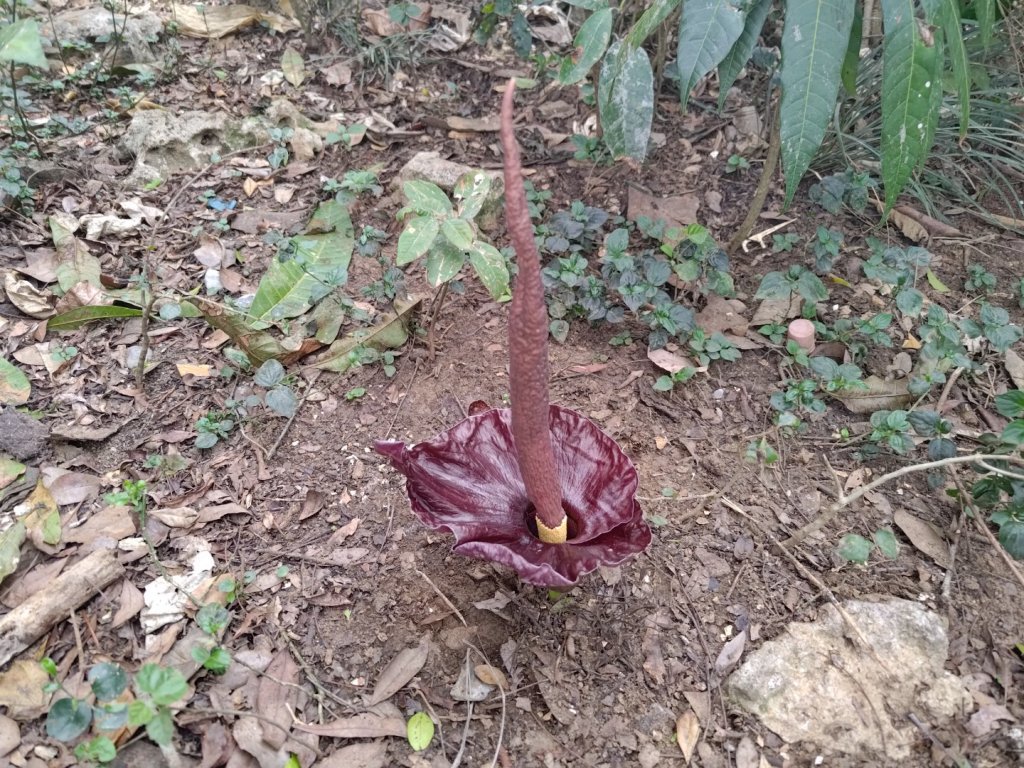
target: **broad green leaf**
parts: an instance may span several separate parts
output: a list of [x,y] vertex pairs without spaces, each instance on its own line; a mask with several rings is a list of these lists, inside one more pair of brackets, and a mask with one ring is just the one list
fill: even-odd
[[721,63],[726,57],[744,30],[745,18],[745,4],[737,0],[688,0],[684,3],[680,21],[677,54],[677,64],[681,100],[684,110],[688,100],[690,91],[700,79]]
[[46,725],[46,733],[55,740],[68,742],[72,741],[85,732],[91,723],[93,711],[91,706],[85,701],[69,697],[60,699],[52,704],[47,714]]
[[971,78],[970,66],[963,38],[958,0],[922,0],[927,21],[941,29],[944,44],[949,55],[954,83],[956,87],[960,111],[960,139],[966,136],[969,122]]
[[1016,419],[1005,426],[1000,438],[1003,442],[1018,446],[1024,446],[1024,419]]
[[429,716],[423,712],[416,712],[409,720],[407,724],[407,736],[409,744],[414,751],[421,751],[427,748],[433,738],[435,727]]
[[938,106],[941,99],[941,37],[926,41],[922,39],[912,0],[882,0],[885,34],[881,93],[882,101],[882,130],[881,137],[882,175],[885,192],[885,216],[895,203],[901,190],[919,165],[923,162],[932,142],[938,119]]
[[26,526],[21,521],[17,521],[0,534],[0,582],[17,569],[20,559],[20,548],[27,535]]
[[453,209],[452,203],[442,189],[433,183],[421,180],[411,180],[403,183],[403,191],[411,207],[421,214],[427,214],[446,215],[452,213]]
[[486,201],[491,188],[492,177],[482,171],[478,170],[463,174],[457,181],[453,190],[453,197],[461,201],[458,206],[458,214],[460,218],[470,221],[476,218]]
[[609,50],[602,65],[598,86],[598,98],[604,142],[614,157],[628,156],[641,161],[646,155],[653,117],[654,101],[653,72],[646,51],[617,41]]
[[878,529],[871,535],[874,542],[882,554],[889,559],[897,559],[899,552],[899,544],[893,532],[888,529]]
[[99,319],[122,319],[126,317],[142,317],[142,310],[133,306],[82,306],[74,308],[50,318],[46,326],[46,331],[71,331],[86,323],[90,323]]
[[866,563],[869,558],[873,545],[871,541],[857,534],[847,534],[842,538],[838,547],[838,552],[839,556],[848,561],[860,564]]
[[780,132],[782,163],[786,180],[786,206],[790,202],[802,177],[820,146],[833,113],[840,84],[840,72],[853,20],[855,3],[844,0],[791,0],[787,2],[782,42]]
[[999,540],[1008,553],[1016,560],[1024,560],[1024,522],[1011,520],[1000,526]]
[[149,695],[157,706],[168,706],[178,701],[188,692],[188,681],[178,669],[149,662],[142,666],[136,674],[135,683],[138,690]]
[[581,8],[590,11],[596,11],[608,7],[608,4],[607,0],[564,0],[569,5]]
[[0,358],[0,404],[7,405],[22,405],[27,402],[31,394],[31,385],[25,373],[19,368],[4,358]]
[[279,256],[272,261],[266,273],[261,280],[249,311],[250,329],[257,330],[281,320],[301,315],[334,288],[345,283],[354,244],[354,233],[347,209],[333,200],[320,205],[310,221],[305,233],[293,238],[294,252],[290,258],[284,259]]
[[581,26],[574,40],[576,55],[574,59],[566,60],[559,74],[559,80],[564,86],[583,80],[606,52],[611,37],[613,14],[611,8],[604,8],[593,13]]
[[726,56],[718,66],[719,90],[719,111],[723,109],[728,92],[742,69],[747,63],[755,46],[766,19],[772,7],[772,0],[757,0],[756,4],[748,11],[744,24],[743,30]]
[[161,708],[155,715],[151,721],[146,724],[145,728],[147,734],[152,741],[159,745],[164,746],[171,744],[174,734],[174,725],[172,716],[169,710],[165,708]]
[[472,246],[475,240],[475,233],[472,227],[466,220],[459,218],[447,219],[441,224],[441,230],[447,240],[452,246],[461,251],[468,251]]
[[502,301],[510,299],[509,284],[509,275],[505,259],[498,250],[488,243],[475,242],[469,250],[469,260],[481,281],[495,300]]
[[398,240],[395,264],[401,266],[410,263],[428,251],[439,233],[440,226],[437,220],[429,216],[419,216],[408,221]]
[[31,19],[21,19],[0,29],[0,62],[11,62],[44,68],[48,66],[42,47],[39,29],[37,22]]
[[435,288],[455,277],[464,265],[466,258],[465,253],[454,248],[445,240],[438,240],[434,248],[428,253],[425,264],[425,271],[428,282]]
[[852,97],[856,96],[856,87],[859,65],[863,26],[863,8],[859,1],[856,5],[854,18],[850,30],[848,45],[841,69],[841,80],[848,95]]
[[297,88],[301,85],[305,77],[304,63],[301,55],[291,46],[287,46],[284,51],[281,58],[281,66],[285,79],[293,86]]
[[681,0],[654,0],[635,23],[627,36],[628,43],[634,48],[640,48],[650,35],[662,24],[681,2]]
[[111,701],[121,695],[128,684],[128,678],[123,668],[115,663],[103,662],[94,666],[89,670],[88,677],[93,692],[99,701]]
[[266,405],[273,411],[281,416],[290,417],[294,415],[298,406],[298,401],[294,392],[290,387],[284,386],[280,386],[272,389],[266,393],[265,398]]
[[1024,391],[1015,389],[996,396],[995,401],[996,410],[1005,417],[1013,419],[1024,416]]

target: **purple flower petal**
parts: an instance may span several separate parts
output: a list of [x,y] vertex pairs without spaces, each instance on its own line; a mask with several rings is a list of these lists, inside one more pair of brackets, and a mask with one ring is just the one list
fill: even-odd
[[543,544],[530,529],[534,515],[517,463],[508,409],[495,409],[466,419],[433,439],[410,446],[394,441],[378,441],[375,446],[407,479],[407,490],[414,513],[430,528],[451,531],[456,537],[455,551],[466,556],[501,563],[515,570],[523,580],[538,586],[566,588],[597,567],[616,565],[647,547],[652,537],[635,497],[638,481],[636,470],[617,444],[589,420],[569,409],[550,406],[550,429],[561,485],[562,503],[570,519],[570,539],[564,544]]

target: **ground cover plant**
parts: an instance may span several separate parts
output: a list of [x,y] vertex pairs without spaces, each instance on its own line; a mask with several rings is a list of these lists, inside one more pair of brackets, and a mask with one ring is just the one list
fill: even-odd
[[[1020,756],[1023,619],[1013,608],[1024,588],[1024,298],[1020,259],[1021,6],[990,0],[839,4],[714,1],[427,4],[365,0],[359,3],[59,7],[0,2],[0,332],[0,761],[18,765],[384,766],[465,765],[757,765],[821,761],[855,765],[1004,765]],[[786,705],[808,715],[791,724],[756,685],[759,668],[780,698],[830,690]]]

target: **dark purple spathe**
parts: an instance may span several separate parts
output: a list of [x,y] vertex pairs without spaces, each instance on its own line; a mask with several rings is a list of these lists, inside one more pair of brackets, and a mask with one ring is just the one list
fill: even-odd
[[563,544],[546,544],[537,539],[528,522],[535,516],[520,472],[510,428],[510,411],[497,408],[468,418],[430,440],[410,446],[394,441],[378,441],[375,446],[407,480],[407,491],[414,513],[429,527],[455,534],[455,553],[500,563],[514,569],[524,581],[541,587],[567,588],[600,566],[614,566],[647,548],[652,536],[635,496],[639,478],[634,467],[615,442],[590,421],[574,411],[551,405],[549,414],[552,443],[560,480],[562,502],[570,517],[570,540]]

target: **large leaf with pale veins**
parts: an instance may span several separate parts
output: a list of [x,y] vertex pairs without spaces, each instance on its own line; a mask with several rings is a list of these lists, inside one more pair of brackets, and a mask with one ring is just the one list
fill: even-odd
[[689,92],[700,79],[724,60],[744,30],[746,4],[736,0],[688,0],[684,4],[680,20],[677,54],[677,64],[680,80],[680,96],[684,109],[689,96]]
[[819,148],[833,112],[840,83],[840,71],[848,44],[849,34],[854,15],[854,3],[846,0],[791,0],[787,3],[782,42],[780,129],[781,154],[786,180],[786,205],[790,202],[799,182]]
[[881,137],[882,175],[885,192],[886,212],[894,205],[900,192],[916,168],[922,163],[933,140],[941,97],[941,38],[923,39],[917,19],[913,0],[882,0],[885,40],[883,49],[882,96],[882,132]]
[[635,48],[627,43],[616,42],[611,47],[602,65],[598,86],[598,99],[604,141],[614,157],[628,156],[642,161],[646,155],[653,117],[654,101],[653,71],[648,56],[643,48]]
[[773,4],[771,0],[758,0],[747,13],[742,32],[726,56],[719,65],[718,69],[719,85],[719,110],[723,109],[727,94],[742,69],[747,63],[757,42],[759,35]]

